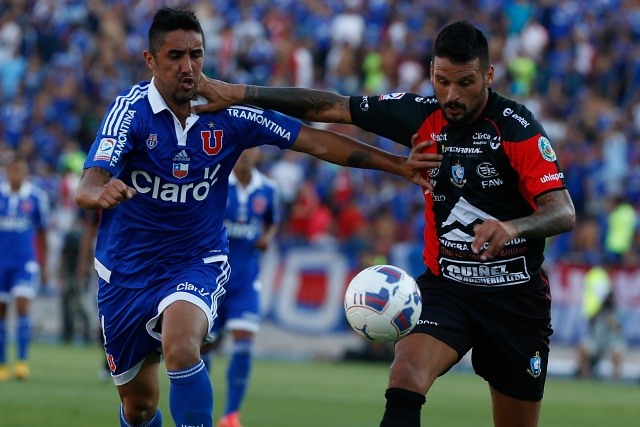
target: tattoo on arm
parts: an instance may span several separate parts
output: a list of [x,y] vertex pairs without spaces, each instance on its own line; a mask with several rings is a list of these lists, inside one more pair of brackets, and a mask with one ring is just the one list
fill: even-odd
[[520,236],[527,238],[543,238],[566,232],[573,229],[575,222],[575,209],[566,189],[559,191],[551,191],[539,197],[537,201],[540,206],[539,210],[530,216],[518,219],[513,221],[514,226],[520,231]]
[[[264,108],[273,109],[298,118],[316,121],[333,121],[331,117],[337,118],[339,122],[346,122],[343,114],[349,113],[349,98],[332,92],[318,90],[298,88],[273,88],[247,85],[245,92],[245,102]],[[330,114],[333,110],[334,114]]]
[[347,159],[347,166],[357,168],[372,168],[373,166],[372,158],[370,154],[363,152],[353,152]]

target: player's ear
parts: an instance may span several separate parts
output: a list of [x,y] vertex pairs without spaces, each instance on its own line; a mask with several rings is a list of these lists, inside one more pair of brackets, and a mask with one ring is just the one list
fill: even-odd
[[485,74],[485,83],[486,85],[490,85],[493,82],[495,73],[494,67],[493,65],[489,65]]
[[147,65],[149,69],[154,70],[156,66],[155,59],[153,55],[150,51],[146,50],[143,53],[144,60]]

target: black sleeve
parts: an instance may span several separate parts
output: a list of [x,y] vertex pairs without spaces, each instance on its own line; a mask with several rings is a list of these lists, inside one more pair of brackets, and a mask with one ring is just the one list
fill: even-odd
[[437,101],[433,98],[421,96],[409,93],[391,93],[391,94],[371,96],[351,96],[350,101],[350,110],[353,123],[362,129],[389,139],[405,146],[411,147],[411,137],[418,129],[429,114],[437,108]]

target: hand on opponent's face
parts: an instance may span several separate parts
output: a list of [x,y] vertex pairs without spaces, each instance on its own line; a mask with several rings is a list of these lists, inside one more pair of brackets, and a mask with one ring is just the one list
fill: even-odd
[[193,106],[191,110],[195,114],[216,112],[223,110],[234,104],[238,99],[237,94],[242,91],[241,85],[230,84],[219,80],[208,78],[203,73],[199,82],[196,93],[208,100],[208,104]]
[[419,185],[425,188],[427,192],[432,192],[435,188],[430,181],[428,172],[430,169],[440,167],[442,155],[434,152],[426,152],[427,148],[434,146],[435,142],[431,140],[419,142],[419,138],[418,134],[414,134],[412,138],[412,143],[413,147],[409,156],[404,162],[403,167],[403,174],[406,178]]

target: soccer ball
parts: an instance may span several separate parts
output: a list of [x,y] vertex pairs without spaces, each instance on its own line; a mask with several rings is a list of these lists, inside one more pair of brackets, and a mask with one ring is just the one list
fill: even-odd
[[350,282],[345,293],[344,305],[346,317],[351,327],[362,336],[370,340],[387,342],[397,340],[408,334],[418,322],[422,309],[421,297],[417,284],[411,276],[400,268],[390,265],[378,265],[366,268],[357,274]]

